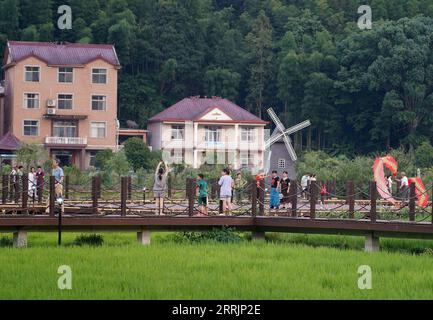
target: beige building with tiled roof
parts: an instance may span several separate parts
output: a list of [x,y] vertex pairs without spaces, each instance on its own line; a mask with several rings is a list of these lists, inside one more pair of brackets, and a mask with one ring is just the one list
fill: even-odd
[[229,100],[217,97],[208,98],[196,97],[191,97],[184,99],[149,119],[148,127],[150,144],[154,150],[162,150],[167,160],[173,163],[183,163],[198,169],[202,164],[222,164],[231,165],[234,169],[245,168],[263,168],[264,160],[264,128],[267,123]]

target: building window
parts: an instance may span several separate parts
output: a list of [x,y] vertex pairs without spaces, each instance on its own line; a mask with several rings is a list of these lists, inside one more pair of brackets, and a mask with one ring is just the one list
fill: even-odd
[[172,125],[171,130],[172,134],[171,135],[171,139],[174,140],[184,140],[184,126],[182,125]]
[[73,121],[55,121],[53,124],[53,136],[56,137],[77,137],[77,123]]
[[208,143],[216,143],[221,141],[221,128],[219,127],[211,126],[207,126],[205,129],[205,141]]
[[278,159],[278,163],[277,164],[279,169],[285,169],[286,167],[286,160],[284,159]]
[[89,165],[95,167],[96,161],[96,156],[98,152],[98,151],[93,150],[91,151],[90,152],[90,158]]
[[58,94],[58,109],[72,109],[73,107],[73,95],[71,94]]
[[243,151],[245,152],[240,152],[240,164],[242,168],[245,168],[251,166],[253,162],[252,154],[248,151]]
[[93,111],[105,111],[106,109],[106,96],[102,95],[92,95],[92,103],[91,101]]
[[25,66],[25,81],[30,82],[39,82],[40,80],[40,67],[36,66]]
[[171,158],[172,162],[176,164],[180,164],[184,162],[183,150],[181,149],[174,149],[172,150],[171,151]]
[[28,109],[38,109],[39,107],[39,94],[37,93],[24,93],[24,107]]
[[72,83],[73,81],[73,68],[69,67],[60,67],[58,70],[58,82],[63,83]]
[[23,132],[24,136],[38,136],[39,134],[39,121],[37,120],[23,120]]
[[107,82],[107,69],[95,68],[96,69],[92,69],[92,83],[101,84],[106,84]]
[[106,136],[106,123],[104,122],[91,122],[90,135],[93,138],[105,138]]
[[250,128],[246,127],[241,129],[241,142],[245,142],[250,143],[254,142],[255,134],[255,130],[254,128]]

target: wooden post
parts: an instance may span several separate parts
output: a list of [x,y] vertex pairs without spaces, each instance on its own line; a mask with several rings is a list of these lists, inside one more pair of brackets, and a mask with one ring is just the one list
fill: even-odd
[[43,192],[45,183],[44,177],[42,175],[38,175],[37,178],[37,191],[38,203],[42,203],[43,196]]
[[415,221],[415,220],[416,198],[415,187],[416,189],[415,183],[411,183],[409,187],[410,189],[409,208],[409,221]]
[[65,175],[65,190],[64,195],[65,193],[65,199],[69,199],[69,192],[70,178],[68,174],[66,177]]
[[291,204],[291,216],[293,217],[297,217],[297,184],[296,180],[292,180],[294,181],[291,181],[289,191],[289,200]]
[[371,204],[370,213],[370,218],[371,222],[376,222],[377,214],[377,188],[376,183],[375,181],[371,181],[370,184],[370,206]]
[[252,216],[255,217],[257,216],[257,186],[254,179],[251,182],[250,192],[251,198],[252,207],[251,205]]
[[132,180],[131,176],[128,176],[127,179],[127,194],[128,200],[131,200],[132,198]]
[[432,209],[431,207],[432,215],[432,220],[431,221],[433,225],[433,185],[432,187],[431,203]]
[[22,183],[22,209],[24,210],[27,208],[28,204],[28,192],[29,194],[28,185],[28,176],[29,175],[25,174],[21,177]]
[[194,183],[194,179],[190,178],[187,179],[187,183],[188,189],[187,187],[188,197],[188,214],[190,217],[193,216],[194,210],[195,193]]
[[49,215],[52,217],[56,216],[55,215],[55,202],[56,198],[55,189],[55,178],[54,176],[50,176],[49,193]]
[[92,178],[92,210],[93,214],[97,214],[98,212],[98,177],[94,176]]
[[121,215],[122,217],[126,216],[127,208],[127,202],[128,184],[128,177],[121,177]]
[[217,197],[218,193],[218,186],[217,181],[213,180],[212,179],[211,186],[211,197],[214,201]]
[[354,189],[354,182],[352,181],[348,181],[346,186],[347,194],[346,193],[347,199],[347,203],[349,208],[348,210],[350,219],[354,219],[355,200]]
[[218,183],[216,183],[217,193],[218,200],[219,206],[219,210],[218,208],[219,214],[223,214],[224,213],[224,209],[223,202],[220,197],[220,192],[221,186],[218,185]]
[[261,178],[259,187],[260,185],[258,192],[259,190],[259,215],[263,216],[265,212],[264,206],[265,198],[265,182],[263,178],[262,180]]
[[9,202],[13,202],[13,194],[14,190],[13,181],[13,177],[11,176],[9,176],[9,193],[8,191]]
[[8,196],[9,184],[9,175],[3,175],[2,178],[2,204],[6,204]]
[[14,199],[15,203],[19,204],[20,194],[20,184],[21,182],[18,175],[15,176],[14,191]]
[[[171,173],[168,174],[167,185],[168,189],[167,190],[167,194],[169,199],[172,199],[172,177]],[[145,197],[144,195],[144,199],[145,201]]]
[[102,179],[101,175],[98,175],[97,178],[97,193],[98,199],[102,197]]
[[315,219],[316,217],[316,205],[318,189],[316,181],[311,181],[310,188],[310,217],[311,219]]

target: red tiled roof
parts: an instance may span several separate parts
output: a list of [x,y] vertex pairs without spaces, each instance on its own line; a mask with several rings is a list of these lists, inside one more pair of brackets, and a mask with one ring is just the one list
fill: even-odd
[[4,150],[13,151],[18,149],[21,143],[19,139],[13,134],[11,132],[7,132],[0,140],[0,150]]
[[150,118],[148,122],[179,121],[197,121],[208,112],[210,112],[213,108],[217,108],[229,116],[233,121],[231,122],[262,124],[266,124],[268,123],[232,102],[226,99],[218,97],[207,98],[193,97],[189,97],[182,100],[161,112]]
[[72,66],[77,65],[84,65],[98,58],[102,59],[115,66],[120,66],[120,65],[114,46],[109,44],[90,44],[70,43],[60,44],[44,42],[8,41],[7,46],[6,54],[4,58],[4,65],[6,62],[6,57],[8,52],[11,57],[11,62],[17,62],[31,56],[36,57],[50,65],[68,65]]

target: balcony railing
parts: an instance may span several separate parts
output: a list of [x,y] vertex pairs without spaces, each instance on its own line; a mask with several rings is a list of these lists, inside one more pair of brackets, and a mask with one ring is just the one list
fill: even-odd
[[87,137],[57,137],[47,136],[45,139],[45,143],[48,144],[67,145],[87,145]]

